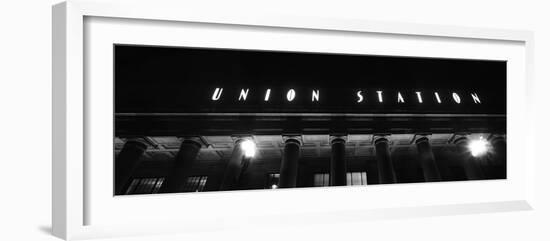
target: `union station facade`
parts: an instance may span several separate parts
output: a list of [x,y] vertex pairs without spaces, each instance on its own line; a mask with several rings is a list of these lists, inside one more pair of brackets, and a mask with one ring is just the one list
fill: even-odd
[[114,163],[115,195],[314,187],[502,179],[506,179],[506,61],[425,58],[244,50],[149,46],[115,45],[114,118]]
[[[489,132],[407,133],[401,130],[401,133],[359,134],[263,134],[172,136],[132,136],[115,138],[115,159],[116,195],[134,194],[236,190],[361,185],[499,179],[506,178],[506,136],[498,132]],[[487,140],[488,152],[480,156],[474,156],[469,148],[471,140]],[[244,142],[252,143],[253,153],[249,156],[243,146]]]

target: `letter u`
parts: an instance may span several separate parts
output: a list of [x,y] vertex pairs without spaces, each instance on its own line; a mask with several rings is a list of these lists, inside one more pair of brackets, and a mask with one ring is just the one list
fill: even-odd
[[223,88],[216,88],[212,96],[212,100],[215,101],[219,100],[223,91]]

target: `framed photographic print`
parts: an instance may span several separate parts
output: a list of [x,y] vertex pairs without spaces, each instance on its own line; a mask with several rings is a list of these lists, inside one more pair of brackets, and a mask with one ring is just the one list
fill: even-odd
[[532,53],[532,33],[525,31],[484,29],[413,24],[266,15],[240,15],[212,16],[199,9],[189,9],[177,3],[155,5],[156,12],[149,11],[152,3],[121,4],[90,1],[69,1],[53,7],[54,74],[53,227],[54,235],[67,239],[200,231],[278,223],[293,224],[457,214],[531,209],[534,159],[531,148],[533,130],[526,126],[531,115],[529,100]]

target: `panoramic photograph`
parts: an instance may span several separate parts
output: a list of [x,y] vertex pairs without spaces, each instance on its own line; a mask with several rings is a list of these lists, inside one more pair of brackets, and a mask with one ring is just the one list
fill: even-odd
[[361,186],[412,183],[464,181],[481,181],[506,179],[506,61],[369,55],[352,54],[209,48],[150,46],[114,44],[114,132],[113,161],[114,195],[253,190],[274,190],[284,188],[330,188],[334,186]]

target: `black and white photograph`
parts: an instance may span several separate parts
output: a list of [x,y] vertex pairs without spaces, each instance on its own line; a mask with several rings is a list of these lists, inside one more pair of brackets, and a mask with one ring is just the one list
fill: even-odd
[[0,176],[3,192],[0,208],[0,240],[13,241],[97,240],[128,241],[245,241],[444,240],[549,241],[550,211],[548,140],[550,136],[550,15],[547,1],[405,0],[377,1],[350,0],[332,1],[302,0],[163,1],[141,0],[24,0],[3,2],[1,11],[0,80],[2,166]]
[[495,180],[507,178],[506,136],[507,62],[494,60],[437,58],[284,51],[114,44],[114,134],[114,195],[280,189],[287,188],[330,188],[334,186],[364,186],[384,184]]

